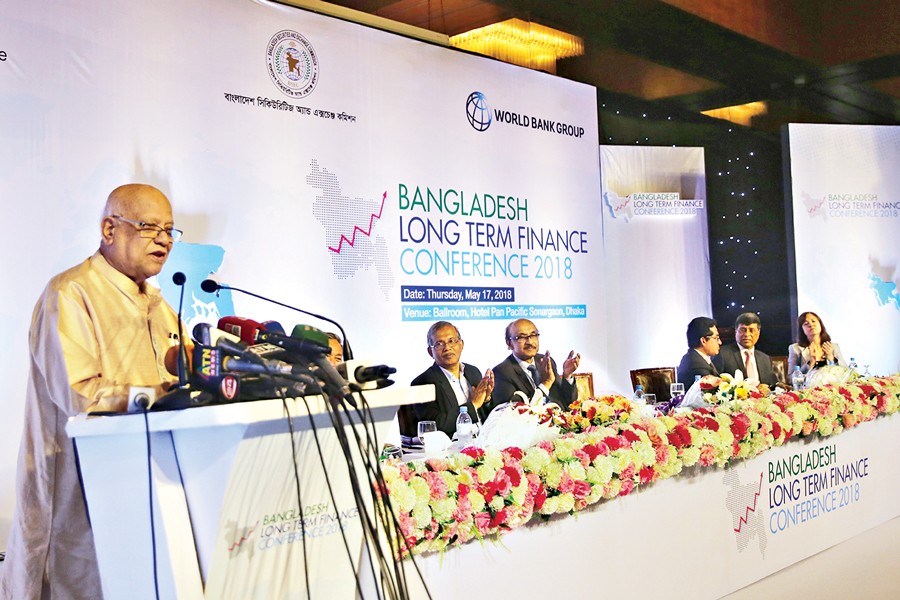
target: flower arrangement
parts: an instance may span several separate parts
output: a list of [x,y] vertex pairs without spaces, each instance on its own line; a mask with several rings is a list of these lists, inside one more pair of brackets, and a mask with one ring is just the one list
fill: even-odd
[[711,405],[717,405],[736,400],[745,400],[749,398],[760,398],[764,396],[757,389],[755,380],[744,379],[741,372],[737,371],[734,376],[724,373],[718,376],[707,375],[702,378],[699,383],[703,401]]
[[747,389],[746,398],[732,382],[730,397],[717,405],[675,415],[643,417],[621,396],[609,396],[573,404],[569,411],[555,411],[552,416],[561,430],[560,436],[527,448],[483,449],[471,447],[444,458],[402,462],[395,459],[384,462],[385,493],[400,525],[400,554],[442,551],[450,546],[501,534],[522,525],[537,516],[577,512],[602,500],[630,494],[636,487],[679,474],[685,467],[723,467],[733,460],[754,457],[795,437],[830,435],[900,409],[900,374],[766,397]]

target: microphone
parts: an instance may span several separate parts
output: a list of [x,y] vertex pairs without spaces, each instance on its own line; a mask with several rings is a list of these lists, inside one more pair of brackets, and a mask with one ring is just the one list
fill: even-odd
[[212,345],[211,338],[211,324],[202,322],[195,325],[192,332],[192,336],[196,343],[207,346]]
[[379,389],[394,384],[392,380],[388,379],[391,374],[396,373],[396,369],[385,365],[366,365],[360,361],[354,360],[339,363],[336,367],[337,372],[348,381],[352,385],[357,384],[363,389]]
[[240,338],[240,340],[248,344],[256,343],[259,332],[265,328],[261,323],[251,319],[235,316],[224,316],[219,319],[217,327]]
[[337,327],[341,334],[343,341],[343,351],[345,359],[352,359],[353,355],[347,336],[342,326],[336,321],[327,317],[289,305],[261,295],[239,288],[224,284],[219,283],[211,279],[205,279],[201,284],[201,289],[205,292],[210,293],[214,293],[222,289],[227,290],[240,292],[248,295],[274,304],[324,321],[332,324]]
[[178,338],[179,347],[177,359],[178,373],[177,372],[178,381],[177,388],[181,388],[185,387],[187,383],[187,379],[185,371],[185,365],[186,359],[185,355],[186,351],[182,319],[183,315],[183,305],[186,277],[183,272],[178,271],[173,274],[172,279],[173,283],[180,287],[180,296],[177,316],[178,322]]

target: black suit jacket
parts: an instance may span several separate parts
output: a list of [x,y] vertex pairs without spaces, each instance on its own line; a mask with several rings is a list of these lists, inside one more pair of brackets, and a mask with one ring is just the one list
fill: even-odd
[[[497,406],[511,400],[516,391],[524,392],[528,398],[533,394],[534,386],[529,376],[521,368],[516,358],[512,354],[493,369],[495,384],[488,412]],[[563,409],[567,409],[576,397],[577,391],[574,385],[563,379],[559,375],[555,361],[551,357],[551,362],[556,378],[549,391],[548,401],[558,403]]]
[[[734,374],[736,370],[740,369],[746,378],[747,375],[741,349],[737,344],[729,344],[721,348],[719,354],[712,359],[718,370],[722,373]],[[754,351],[760,383],[766,384],[773,388],[776,383],[776,378],[770,357],[761,351],[754,348]]]
[[[414,422],[405,424],[406,431],[401,431],[402,435],[417,436],[417,421],[430,420],[436,421],[438,430],[445,432],[451,438],[456,430],[456,420],[459,414],[460,405],[450,383],[441,368],[435,363],[411,382],[412,386],[428,384],[435,384],[435,400],[430,402],[411,405],[414,413]],[[462,375],[473,389],[480,383],[482,376],[480,370],[473,366],[463,363]],[[474,423],[486,417],[485,404],[479,412],[471,402],[467,402],[468,412]]]
[[707,375],[714,375],[718,376],[719,372],[714,364],[709,364],[695,349],[689,349],[682,358],[677,370],[677,381],[683,384],[686,390],[690,388],[694,383],[696,375],[704,376]]

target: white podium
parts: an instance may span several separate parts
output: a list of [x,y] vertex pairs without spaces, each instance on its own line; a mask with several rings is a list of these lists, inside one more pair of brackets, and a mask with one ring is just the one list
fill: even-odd
[[[66,432],[75,440],[85,495],[94,536],[104,595],[108,600],[154,598],[157,578],[160,598],[203,599],[211,570],[220,582],[229,581],[227,570],[255,552],[257,561],[261,553],[299,537],[276,534],[291,524],[281,511],[268,512],[256,526],[256,547],[240,547],[245,537],[223,541],[221,511],[227,493],[242,494],[242,480],[235,480],[236,458],[252,443],[274,443],[276,436],[288,440],[288,420],[282,400],[265,400],[161,412],[122,415],[94,417],[83,413],[69,421]],[[340,497],[350,489],[347,469],[333,442],[319,440],[334,430],[321,396],[286,400],[293,422],[295,447],[300,446],[296,464],[305,488],[309,488],[307,471],[325,468]],[[378,444],[383,444],[386,432],[400,405],[434,400],[434,388],[430,386],[392,387],[366,393]],[[295,490],[290,446],[275,450],[280,470],[278,487]],[[258,467],[250,467],[251,473],[243,476],[255,493],[267,484]],[[286,495],[277,506],[297,506],[296,494]],[[353,502],[352,495],[334,502],[333,511],[348,513],[338,505]],[[326,502],[311,501],[308,506],[323,512]],[[157,575],[153,575],[153,535],[157,554]],[[229,554],[214,567],[216,552]],[[328,571],[313,565],[312,577]],[[322,448],[332,456],[320,456],[314,447]],[[307,543],[318,543],[312,538],[313,530],[308,530]],[[238,560],[230,560],[244,549],[248,551]],[[151,451],[148,474],[148,429]],[[265,597],[282,597],[269,591]],[[313,423],[319,435],[312,436]],[[275,524],[263,529],[269,519]],[[151,530],[151,501],[154,525]]]

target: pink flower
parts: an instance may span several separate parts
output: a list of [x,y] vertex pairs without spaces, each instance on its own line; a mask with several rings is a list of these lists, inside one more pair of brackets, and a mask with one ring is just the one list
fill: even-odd
[[580,480],[576,480],[574,484],[572,492],[575,498],[579,499],[587,497],[590,493],[591,489],[591,485],[586,481]]
[[558,487],[559,492],[564,494],[573,492],[575,485],[574,481],[570,475],[566,472],[563,472]]
[[477,529],[482,535],[487,534],[491,525],[491,519],[490,515],[485,511],[477,513],[474,517],[474,521]]
[[581,450],[577,450],[573,453],[574,457],[578,459],[584,468],[587,468],[592,460],[588,454],[583,449],[579,449]]
[[705,467],[714,464],[716,459],[716,453],[715,449],[712,445],[708,444],[704,444],[700,450],[700,456],[698,461],[700,465]]
[[496,474],[494,480],[494,487],[496,491],[500,496],[505,497],[510,494],[513,487],[509,476],[505,469],[501,469]]
[[447,495],[448,490],[446,481],[438,473],[432,472],[426,472],[421,474],[421,477],[428,483],[430,491],[430,496],[432,500],[437,500],[445,498]]
[[630,479],[626,479],[621,482],[621,489],[619,493],[620,496],[624,496],[629,494],[633,490],[634,486],[634,482]]

